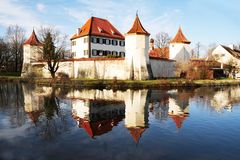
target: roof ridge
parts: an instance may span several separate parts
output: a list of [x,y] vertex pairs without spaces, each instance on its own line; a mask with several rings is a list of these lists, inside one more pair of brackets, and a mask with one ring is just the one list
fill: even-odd
[[192,42],[188,40],[187,40],[186,36],[183,34],[182,27],[180,26],[177,33],[173,39],[172,38],[171,43],[184,43],[189,44]]
[[33,45],[37,45],[35,46],[39,45],[43,45],[42,44],[38,39],[34,29],[33,29],[32,33],[28,39],[24,42],[24,45],[28,45],[26,44]]
[[[95,17],[92,16],[92,17],[88,19],[86,23],[81,27],[82,32],[78,35],[74,34],[71,38],[71,40],[82,37],[90,35],[109,38],[115,39],[119,39],[123,40],[125,39],[123,35],[106,19]],[[111,31],[109,30],[113,30],[116,34],[113,35]],[[99,28],[105,32],[99,32],[99,31],[98,27]]]
[[138,15],[138,13],[135,18],[134,22],[131,28],[127,33],[128,34],[141,34],[149,36],[151,34],[147,32],[142,25]]

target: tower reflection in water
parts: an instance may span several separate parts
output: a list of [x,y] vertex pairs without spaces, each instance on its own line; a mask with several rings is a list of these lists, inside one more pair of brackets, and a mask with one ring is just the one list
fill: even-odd
[[[137,143],[140,139],[144,132],[149,127],[149,111],[153,113],[158,118],[167,120],[170,117],[175,123],[177,128],[181,128],[183,122],[187,117],[189,113],[189,96],[184,96],[185,93],[163,91],[163,94],[154,96],[149,90],[130,90],[113,92],[112,90],[75,90],[68,93],[61,99],[68,100],[71,108],[72,117],[77,123],[77,127],[84,129],[87,134],[92,138],[96,138],[96,137],[111,131],[122,121],[124,120],[124,126],[129,132],[134,141]],[[45,112],[45,116],[49,115],[56,116],[60,116],[53,113],[50,114],[45,105],[48,97],[57,104],[56,100],[59,95],[54,88],[54,95],[52,87],[38,87],[33,90],[30,90],[23,87],[24,93],[25,112],[29,114],[30,119],[32,119],[33,123],[36,123],[41,115]],[[56,105],[56,112],[58,112],[58,106]]]

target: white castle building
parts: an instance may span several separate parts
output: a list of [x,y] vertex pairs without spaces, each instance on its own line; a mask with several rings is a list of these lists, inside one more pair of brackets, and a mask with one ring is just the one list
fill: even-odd
[[170,41],[169,47],[159,48],[154,48],[154,39],[151,39],[150,42],[150,51],[149,53],[150,57],[160,57],[166,59],[172,59],[178,62],[186,62],[190,60],[192,52],[190,45],[191,42],[188,40],[187,39],[183,33],[181,27],[179,27],[178,31],[174,38]]
[[[78,78],[111,79],[115,78],[125,80],[129,79],[136,80],[143,80],[155,78],[165,78],[174,77],[174,66],[175,60],[170,59],[176,59],[179,54],[185,54],[190,52],[188,49],[190,42],[186,40],[180,29],[175,38],[171,41],[170,52],[170,58],[165,58],[157,56],[152,56],[149,51],[149,34],[142,25],[137,14],[134,22],[130,30],[124,36],[107,20],[94,17],[90,18],[82,28],[78,28],[76,33],[71,37],[72,47],[73,59],[66,59],[61,61],[57,74],[61,72],[66,74],[71,78]],[[33,32],[29,39],[24,43],[24,56],[22,74],[23,77],[35,76],[47,78],[50,78],[50,74],[47,69],[47,63],[44,61],[43,56],[38,50],[43,46],[38,39],[34,31]]]
[[107,20],[99,18],[93,17],[91,17],[83,26],[82,28],[78,28],[76,35],[75,33],[71,39],[72,51],[72,53],[74,58],[83,58],[98,57],[102,57],[110,55],[115,56],[124,57],[125,55],[125,37]]
[[177,61],[184,62],[189,61],[189,60],[191,57],[192,49],[190,47],[190,43],[191,43],[184,35],[180,26],[179,29],[175,37],[171,40],[169,48],[170,54],[170,59],[173,59]]

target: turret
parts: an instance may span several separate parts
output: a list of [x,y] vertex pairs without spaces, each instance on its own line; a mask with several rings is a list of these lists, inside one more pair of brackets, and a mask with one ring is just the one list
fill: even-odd
[[149,48],[149,35],[150,35],[143,27],[137,14],[132,27],[129,31],[128,31],[125,37],[126,47],[125,45],[126,55],[125,59],[127,66],[127,79],[142,80],[149,79],[148,67],[149,65],[149,58],[148,54]]
[[28,40],[26,40],[23,46],[23,66],[21,76],[27,76],[30,72],[30,66],[31,62],[35,62],[41,60],[42,60],[42,53],[41,55],[40,51],[42,47],[42,44],[38,39],[36,35],[34,29],[31,35]]
[[135,91],[131,90],[127,90],[125,93],[124,99],[125,103],[125,126],[129,131],[131,135],[136,143],[138,142],[142,134],[148,127],[148,103],[149,105],[148,98],[148,90],[141,90]]
[[180,26],[176,35],[170,42],[170,48],[169,46],[170,52],[170,59],[174,59],[178,61],[188,61],[190,59],[191,51],[190,45],[191,41],[187,40],[187,39],[183,33],[181,28]]

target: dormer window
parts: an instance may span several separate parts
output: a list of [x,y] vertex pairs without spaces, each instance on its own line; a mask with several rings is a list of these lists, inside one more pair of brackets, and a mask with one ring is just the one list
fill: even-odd
[[115,33],[111,28],[111,32],[114,36],[115,34]]
[[100,33],[104,32],[102,31],[104,30],[99,27],[97,27]]

